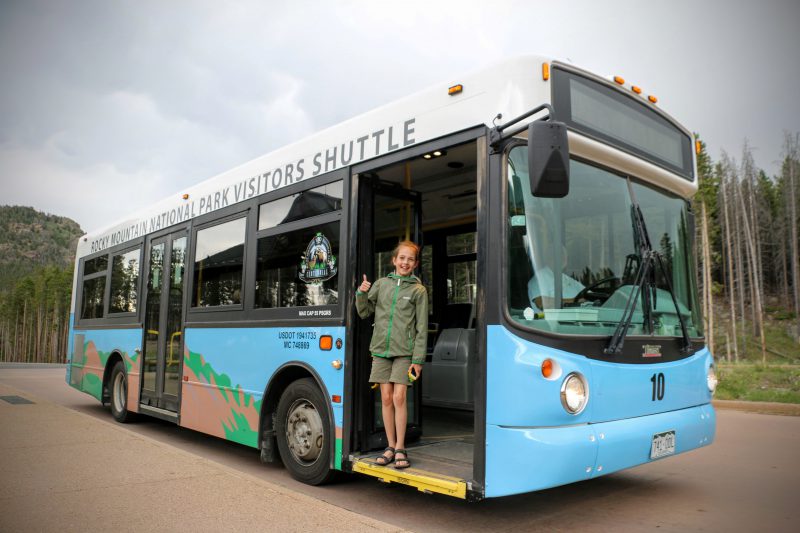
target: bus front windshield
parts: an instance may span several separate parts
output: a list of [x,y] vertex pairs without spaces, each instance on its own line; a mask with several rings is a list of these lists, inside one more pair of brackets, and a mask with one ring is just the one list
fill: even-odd
[[[660,254],[665,269],[658,268],[642,289],[649,291],[649,314],[643,308],[641,291],[635,293],[635,308],[627,334],[681,337],[680,313],[691,337],[701,336],[701,331],[694,278],[688,206],[681,198],[580,161],[570,160],[570,193],[564,198],[538,198],[531,195],[527,164],[527,146],[518,146],[511,150],[508,161],[507,264],[507,305],[511,319],[526,327],[561,334],[594,335],[612,335],[621,321],[632,292],[636,291],[635,280],[642,261],[639,237],[634,226],[631,191],[643,214],[652,249]],[[677,309],[670,293],[670,283],[677,303]]]

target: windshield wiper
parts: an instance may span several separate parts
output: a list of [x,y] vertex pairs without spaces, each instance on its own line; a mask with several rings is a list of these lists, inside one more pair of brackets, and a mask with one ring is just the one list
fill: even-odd
[[635,241],[637,241],[641,259],[635,278],[634,286],[629,296],[621,319],[604,352],[607,356],[621,353],[627,331],[631,323],[639,293],[642,293],[642,302],[645,321],[651,334],[654,330],[653,309],[656,303],[656,288],[655,269],[659,268],[667,286],[668,291],[672,299],[681,328],[683,340],[681,352],[685,354],[691,350],[691,343],[688,333],[688,329],[683,319],[670,279],[663,262],[662,255],[652,248],[643,214],[631,189],[632,206],[631,212]]
[[629,295],[621,319],[604,352],[607,355],[615,355],[621,353],[627,331],[631,323],[639,293],[643,292],[643,306],[646,319],[650,321],[648,292],[644,288],[646,281],[650,276],[653,262],[652,257],[653,252],[640,210],[635,202],[631,207],[631,217],[634,230],[634,239],[638,245],[640,260],[632,289]]

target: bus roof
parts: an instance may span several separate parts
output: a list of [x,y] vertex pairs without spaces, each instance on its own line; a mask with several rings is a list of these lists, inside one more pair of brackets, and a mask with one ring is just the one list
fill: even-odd
[[[524,56],[508,60],[472,74],[441,83],[323,130],[299,141],[273,151],[172,195],[101,230],[89,233],[79,240],[77,258],[89,255],[205,214],[299,182],[311,180],[333,171],[480,125],[490,126],[499,112],[507,120],[551,100],[549,83],[541,75],[543,63],[551,63],[551,58],[540,56]],[[447,89],[458,84],[464,87],[462,91],[451,95]]]

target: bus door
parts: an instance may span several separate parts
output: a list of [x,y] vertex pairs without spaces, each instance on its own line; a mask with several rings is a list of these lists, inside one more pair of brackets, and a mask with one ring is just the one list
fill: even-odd
[[[421,195],[417,192],[361,174],[359,178],[358,255],[356,276],[359,284],[365,273],[371,282],[395,271],[390,258],[399,240],[411,240],[421,245]],[[379,388],[373,389],[368,381],[371,368],[371,359],[369,351],[373,320],[356,318],[355,381],[359,448],[363,451],[387,446],[382,417]],[[421,433],[421,401],[420,386],[409,389],[407,441],[417,439]]]
[[183,351],[183,318],[184,288],[188,232],[184,230],[150,240],[148,248],[148,267],[146,283],[141,403],[144,408],[150,407],[177,413],[180,384],[180,368]]

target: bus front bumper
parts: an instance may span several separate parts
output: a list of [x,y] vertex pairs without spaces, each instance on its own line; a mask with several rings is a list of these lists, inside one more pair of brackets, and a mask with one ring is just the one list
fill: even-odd
[[543,427],[527,428],[487,425],[486,440],[486,470],[485,497],[494,497],[533,491],[589,479],[663,458],[651,459],[651,448],[656,436],[674,431],[674,450],[667,457],[705,446],[713,443],[716,426],[716,415],[710,403],[700,406],[628,419],[563,427]]

